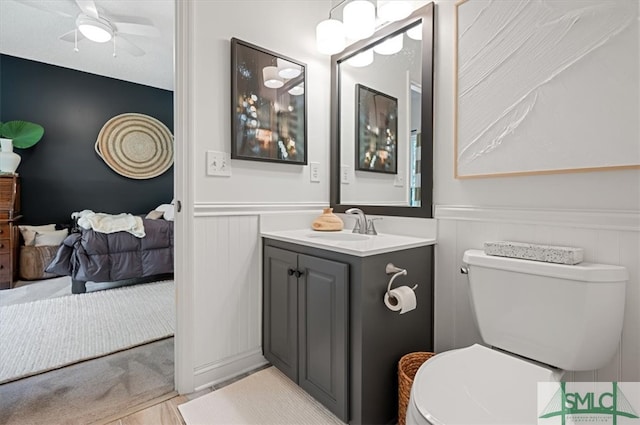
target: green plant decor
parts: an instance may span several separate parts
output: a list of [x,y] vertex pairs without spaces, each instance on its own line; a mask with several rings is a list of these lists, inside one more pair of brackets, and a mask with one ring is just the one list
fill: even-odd
[[25,121],[17,120],[0,123],[0,137],[11,139],[14,147],[22,149],[29,148],[31,147],[40,141],[44,134],[44,129],[41,125]]

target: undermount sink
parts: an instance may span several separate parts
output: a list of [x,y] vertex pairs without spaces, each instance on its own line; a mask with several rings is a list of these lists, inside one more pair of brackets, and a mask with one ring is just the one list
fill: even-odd
[[367,240],[372,237],[367,235],[350,233],[338,232],[334,233],[324,232],[322,233],[312,233],[306,236],[312,238],[329,240],[338,241],[360,241]]

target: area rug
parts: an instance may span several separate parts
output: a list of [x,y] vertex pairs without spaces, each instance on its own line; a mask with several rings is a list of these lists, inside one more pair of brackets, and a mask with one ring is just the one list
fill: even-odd
[[84,360],[94,358],[173,335],[175,318],[174,281],[162,281],[119,288],[0,307],[0,384]]
[[345,425],[340,420],[323,406],[274,367],[269,367],[234,383],[215,391],[178,406],[179,410],[187,425],[230,425],[234,424],[243,425],[279,425],[290,424],[300,425],[304,424],[313,425]]
[[79,425],[108,423],[147,406],[175,396],[174,387],[174,339],[170,337],[109,355],[78,363],[62,368],[0,385],[0,425]]

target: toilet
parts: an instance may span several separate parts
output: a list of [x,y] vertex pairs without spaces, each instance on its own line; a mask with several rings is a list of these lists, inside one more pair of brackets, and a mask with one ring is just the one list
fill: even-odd
[[559,382],[565,371],[583,371],[599,369],[610,361],[618,348],[623,324],[627,270],[621,266],[587,263],[568,265],[486,255],[483,250],[468,250],[463,254],[464,271],[468,273],[472,309],[482,340],[487,346],[478,344],[437,354],[422,365],[415,375],[407,408],[406,425],[521,425],[538,424],[537,382]]

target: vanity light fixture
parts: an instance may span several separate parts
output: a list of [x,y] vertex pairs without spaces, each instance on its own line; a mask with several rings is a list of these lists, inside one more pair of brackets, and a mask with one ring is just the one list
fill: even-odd
[[332,55],[343,51],[346,46],[344,24],[338,20],[330,18],[319,23],[316,27],[316,43],[318,51],[323,54]]
[[373,48],[376,53],[383,55],[391,55],[396,53],[403,49],[403,34],[398,35],[390,38],[374,46]]
[[412,11],[412,5],[410,1],[396,0],[377,0],[377,13],[379,18],[389,22],[393,22],[401,20],[409,16]]
[[101,18],[94,18],[83,14],[79,14],[76,20],[77,29],[88,39],[95,42],[102,43],[110,41],[114,35],[114,29],[109,23],[109,22]]
[[359,40],[370,37],[375,31],[375,6],[369,0],[353,0],[344,7],[343,11],[343,15],[346,37],[352,40]]
[[407,32],[408,37],[414,40],[418,41],[422,40],[422,24],[419,24],[409,29]]
[[285,84],[278,74],[278,68],[275,66],[268,66],[263,68],[263,77],[264,85],[269,88],[280,88]]
[[277,62],[278,74],[281,78],[286,79],[291,79],[297,77],[301,74],[301,66],[277,57]]
[[350,58],[346,61],[350,66],[357,67],[364,67],[369,65],[373,63],[374,57],[374,53],[372,49],[367,50],[362,52]]
[[288,93],[294,96],[296,96],[304,94],[304,88],[302,84],[298,84],[300,85],[295,86],[289,90],[288,89]]
[[[321,54],[332,55],[342,52],[346,46],[346,38],[355,41],[363,39],[374,34],[377,23],[397,21],[403,19],[410,15],[413,10],[413,2],[404,0],[376,0],[377,8],[378,22],[376,22],[376,7],[372,1],[366,0],[343,0],[330,10],[328,19],[320,22],[316,27],[316,41],[317,49]],[[343,9],[343,15],[344,23],[331,17],[332,11],[347,1]]]

